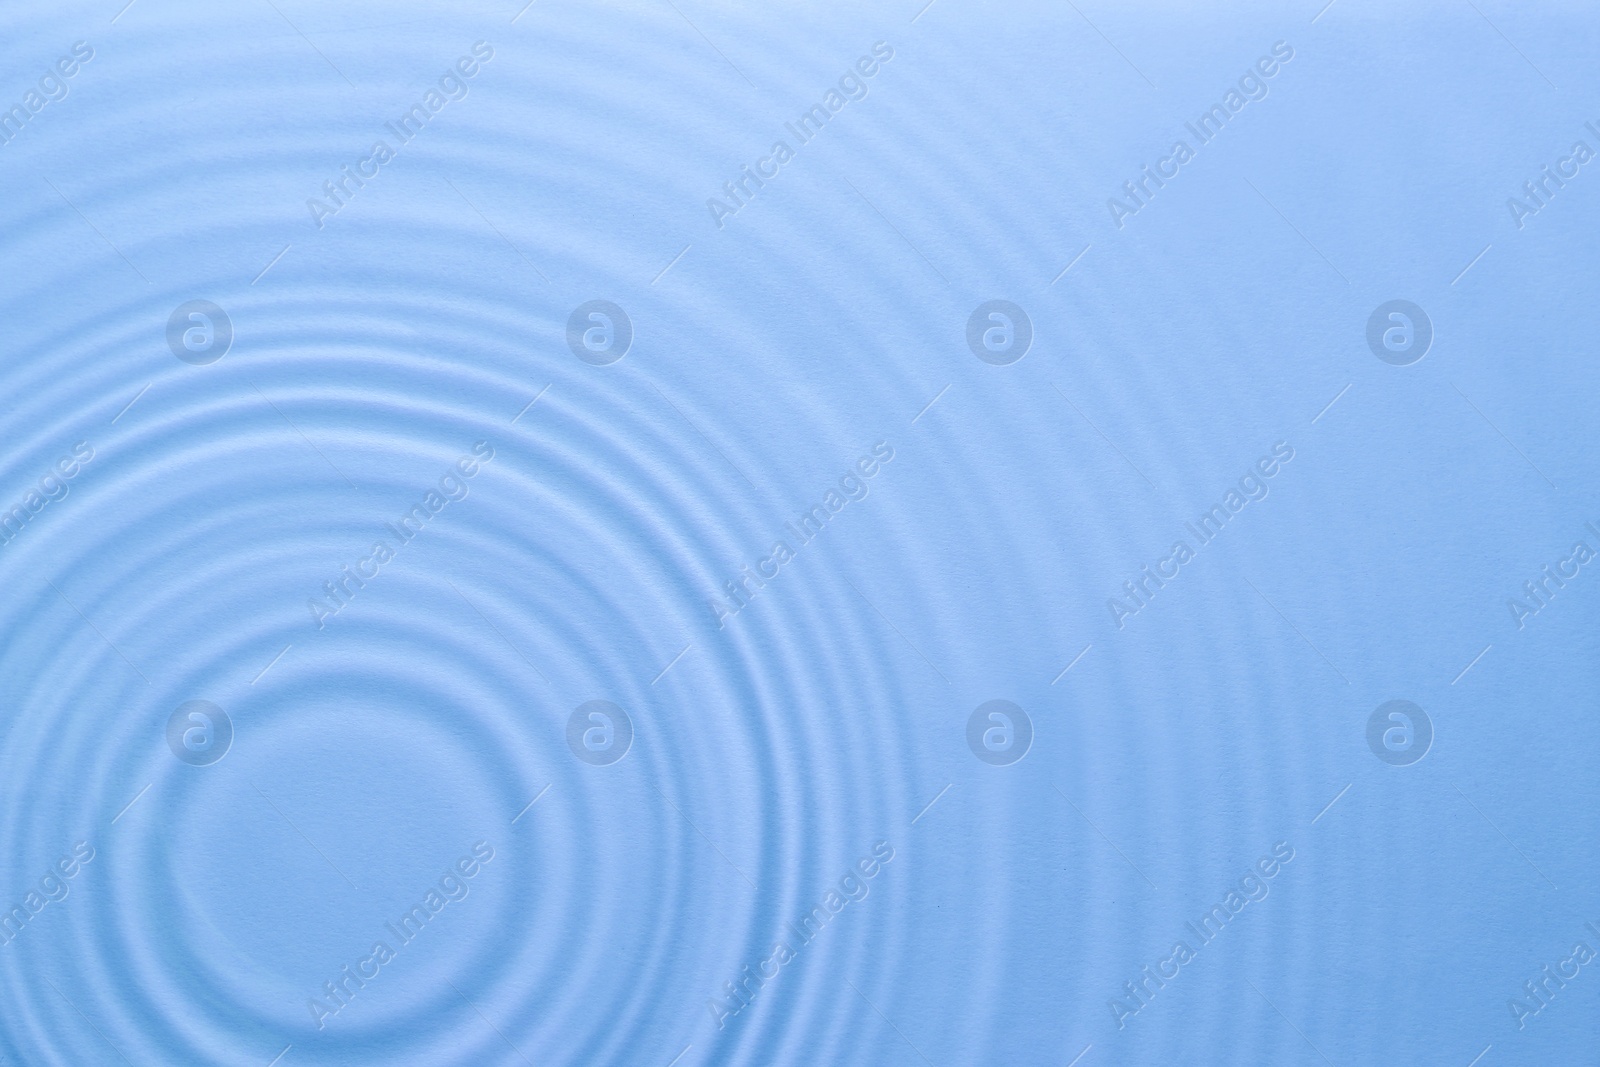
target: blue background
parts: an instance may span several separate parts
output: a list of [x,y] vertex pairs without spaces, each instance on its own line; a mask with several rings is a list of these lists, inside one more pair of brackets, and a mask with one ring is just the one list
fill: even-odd
[[[1506,202],[1600,123],[1596,15],[1580,3],[1115,4],[567,3],[113,2],[13,5],[0,19],[0,102],[10,108],[79,40],[94,55],[0,152],[0,508],[12,509],[77,441],[95,454],[0,552],[0,899],[9,910],[80,840],[95,854],[0,953],[0,1061],[9,1064],[928,1064],[1564,1064],[1594,1061],[1600,976],[1586,967],[1520,1029],[1507,1001],[1582,941],[1599,951],[1596,691],[1600,576],[1586,567],[1520,628],[1506,603],[1600,524],[1593,359],[1600,181],[1591,162],[1519,228]],[[1280,441],[1294,460],[1121,629],[1107,604]],[[480,840],[495,858],[321,1029],[307,1005]],[[495,457],[323,627],[306,606],[480,440]],[[719,624],[711,603],[878,441],[895,456],[741,611]],[[1109,1006],[1279,841],[1295,850],[1269,887],[1133,1016]],[[880,841],[895,858],[734,1017],[707,1007]],[[1394,298],[1421,305],[1435,332],[1425,359],[1393,367],[1367,348],[1367,316]],[[1435,732],[1425,759],[1392,767],[1367,747],[1367,717],[1392,698],[1421,705]],[[991,298],[1020,304],[1035,332],[1022,360],[990,366],[966,346],[967,317]],[[995,698],[1023,707],[1035,734],[1021,761],[992,767],[967,748],[967,717]],[[594,367],[568,348],[567,316],[593,298],[625,308],[634,340],[620,362]],[[168,716],[189,699],[224,708],[235,734],[221,761],[190,766],[166,742]],[[567,719],[595,698],[624,708],[635,734],[625,759],[602,767],[574,757]],[[233,344],[209,366],[177,360],[166,339],[168,315],[199,298],[226,310]],[[1281,40],[1294,54],[1209,145],[1184,130]],[[386,129],[481,40],[494,57],[404,146]],[[880,41],[894,53],[809,144],[784,131]],[[1183,138],[1196,156],[1119,229],[1106,202]],[[305,202],[383,138],[396,155],[320,228]],[[782,138],[795,156],[720,228],[706,203]]]

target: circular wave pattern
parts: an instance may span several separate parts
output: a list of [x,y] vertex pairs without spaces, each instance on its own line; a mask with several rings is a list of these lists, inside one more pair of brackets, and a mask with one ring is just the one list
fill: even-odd
[[[288,7],[203,21],[201,58],[182,63],[170,41],[190,16],[142,4],[119,15],[85,74],[73,136],[107,164],[66,173],[58,141],[37,158],[64,180],[23,208],[13,247],[44,264],[17,298],[47,310],[28,319],[5,423],[23,476],[82,444],[91,454],[0,554],[9,709],[0,846],[26,870],[79,856],[2,952],[3,1056],[22,1063],[579,1063],[1066,1062],[1080,1044],[1052,1002],[1100,1003],[1106,974],[1182,910],[1187,885],[1224,887],[1237,863],[1204,842],[1273,841],[1321,803],[1326,759],[1267,713],[1308,670],[1270,605],[1239,599],[1250,557],[1221,545],[1152,606],[1143,644],[1105,640],[1105,578],[1165,547],[1145,540],[1216,479],[1211,459],[1258,443],[1208,430],[1165,448],[1191,421],[1167,381],[1182,330],[1128,325],[1106,292],[1157,261],[1054,287],[1077,244],[1037,223],[1071,178],[1028,166],[993,135],[980,72],[949,60],[950,40],[920,21],[784,11],[781,18],[670,6],[386,11],[382,22]],[[720,229],[701,204],[885,34],[895,58]],[[968,345],[978,311],[995,306],[1028,316],[1022,356],[990,359]],[[1194,1041],[1248,1047],[1253,1031],[1231,1013],[1206,1011],[1211,1033],[1163,1036],[1144,1051],[1175,1059]],[[1188,718],[1153,697],[1171,677],[1202,679],[1204,713]],[[171,106],[185,138],[155,152],[139,116]],[[395,156],[359,185],[342,176],[378,137]],[[447,95],[411,139],[389,125],[438,88]],[[1215,606],[1216,625],[1181,631],[1184,596]],[[972,196],[994,180],[993,148],[1015,188],[1002,199]],[[1229,818],[1186,802],[1196,789],[1222,793]],[[1018,989],[1012,958],[1052,981]],[[1217,296],[1193,278],[1180,282],[1196,307]],[[1060,137],[1038,118],[1012,141]],[[1240,937],[1251,966],[1268,967],[1260,940]]]

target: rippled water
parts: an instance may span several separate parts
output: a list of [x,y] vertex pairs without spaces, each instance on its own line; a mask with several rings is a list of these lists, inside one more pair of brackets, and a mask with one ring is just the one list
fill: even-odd
[[1578,1063],[1593,1059],[1600,984],[1573,946],[1599,947],[1595,591],[1581,543],[1600,553],[1592,303],[1600,179],[1587,177],[1596,20],[1578,5],[1196,5],[559,3],[349,6],[112,0],[0,15],[4,280],[0,407],[0,978],[0,1064],[1201,1064]]

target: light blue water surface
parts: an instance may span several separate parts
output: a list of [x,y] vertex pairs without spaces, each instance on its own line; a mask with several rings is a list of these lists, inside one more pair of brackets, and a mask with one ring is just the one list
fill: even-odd
[[1600,20],[1579,3],[977,4],[467,2],[447,5],[101,1],[13,6],[1,19],[0,271],[0,907],[0,1063],[20,1065],[880,1064],[1580,1064],[1600,1057],[1600,825],[1596,805],[1600,510],[1595,364]]

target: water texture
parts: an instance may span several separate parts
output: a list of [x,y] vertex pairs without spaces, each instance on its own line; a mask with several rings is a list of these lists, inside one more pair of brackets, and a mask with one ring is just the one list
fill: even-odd
[[1595,462],[1600,17],[1580,3],[1443,2],[743,4],[690,0],[323,4],[303,0],[14,3],[0,19],[0,1065],[710,1065],[1581,1064],[1600,1056],[1600,703],[1600,465]]

